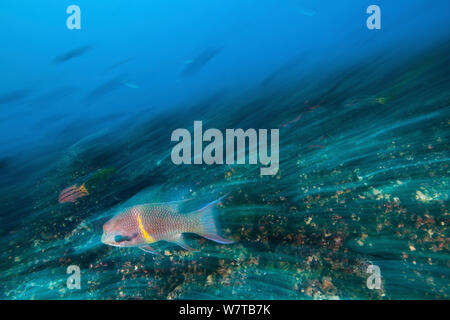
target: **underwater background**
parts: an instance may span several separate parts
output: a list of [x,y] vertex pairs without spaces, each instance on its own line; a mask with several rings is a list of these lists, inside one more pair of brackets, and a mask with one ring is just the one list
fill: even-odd
[[[396,1],[334,0],[188,1],[89,0],[51,1],[1,0],[0,5],[0,221],[0,299],[450,299],[449,212],[450,23],[448,18],[449,0],[400,0]],[[153,255],[134,248],[117,248],[101,243],[102,224],[125,207],[143,203],[173,201],[190,198],[196,208],[227,194],[218,207],[222,235],[236,242],[227,246],[191,234],[189,244],[200,251],[190,252],[164,242],[154,247],[163,254]],[[171,160],[171,132],[178,128],[192,129],[194,120],[203,120],[203,128],[249,128],[280,129],[280,168],[275,176],[260,176],[260,165],[174,165]],[[373,3],[381,7],[381,30],[368,30],[366,8]],[[74,3],[81,8],[81,30],[68,30],[66,8]],[[83,184],[88,192],[71,202],[57,201],[62,190]],[[81,289],[67,289],[67,268],[74,264],[81,268]],[[380,289],[368,289],[369,265],[379,266],[382,280]]]

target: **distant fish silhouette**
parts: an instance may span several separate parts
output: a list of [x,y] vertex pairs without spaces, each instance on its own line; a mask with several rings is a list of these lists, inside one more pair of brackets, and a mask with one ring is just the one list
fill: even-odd
[[122,82],[122,84],[129,88],[134,89],[139,89],[140,87],[139,85],[133,82],[129,81],[126,81]]
[[105,74],[117,68],[122,65],[127,63],[133,60],[133,58],[129,58],[124,60],[123,60],[115,64],[114,64],[107,68],[103,70],[102,74]]
[[31,104],[36,105],[49,105],[60,101],[70,95],[74,93],[76,89],[72,87],[64,86],[66,87],[61,87],[48,92],[45,94],[36,98],[32,99]]
[[92,102],[92,101],[105,95],[118,88],[121,84],[118,80],[114,79],[113,79],[104,83],[95,89],[93,90],[87,95],[85,100],[88,102]]
[[8,103],[17,101],[22,99],[28,95],[29,90],[25,89],[20,89],[22,90],[18,90],[10,92],[0,96],[0,104],[6,104]]
[[185,77],[187,76],[191,76],[197,73],[203,68],[205,67],[207,63],[211,60],[218,54],[222,51],[222,48],[216,48],[212,49],[208,49],[204,51],[198,56],[192,60],[187,61],[187,65],[181,73],[181,76]]
[[83,55],[92,49],[92,47],[90,46],[84,46],[72,50],[62,54],[55,58],[53,61],[54,64],[61,64],[66,62],[70,60]]
[[0,158],[0,170],[7,167],[9,164],[10,163],[8,158]]
[[299,13],[305,16],[312,17],[316,15],[316,11],[312,9],[301,9],[300,8]]
[[286,79],[286,75],[290,75],[294,73],[305,60],[307,57],[306,53],[303,52],[296,55],[280,67],[274,71],[269,74],[261,83],[261,88],[266,89],[272,87],[276,84],[279,84],[281,80]]

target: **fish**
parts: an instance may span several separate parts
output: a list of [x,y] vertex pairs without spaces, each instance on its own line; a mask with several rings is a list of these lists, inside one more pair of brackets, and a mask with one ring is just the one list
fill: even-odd
[[89,195],[89,193],[85,185],[85,183],[78,187],[76,184],[72,186],[65,189],[60,192],[58,200],[59,203],[65,203],[70,202],[74,203],[79,198]]
[[116,80],[115,78],[104,83],[93,90],[85,97],[85,101],[87,102],[91,102],[108,94],[120,87],[120,81]]
[[124,64],[128,63],[128,62],[133,60],[133,58],[129,58],[124,60],[123,60],[105,69],[104,70],[102,73],[103,74],[107,73],[111,71]]
[[[72,186],[61,191],[58,199],[59,203],[72,202],[76,202],[77,199],[86,196],[90,195],[88,188],[92,191],[96,189],[99,183],[103,182],[117,171],[115,167],[105,167],[97,170],[77,180],[78,182]],[[80,182],[84,182],[81,186],[77,186]]]
[[308,9],[304,8],[306,9],[299,9],[299,13],[305,16],[312,17],[316,15],[316,11],[312,9]]
[[59,88],[51,91],[39,97],[32,99],[30,102],[31,105],[37,105],[48,106],[56,103],[59,102],[64,99],[68,96],[74,93],[76,89],[72,87],[66,86]]
[[217,218],[216,205],[224,198],[222,197],[197,210],[189,213],[181,213],[179,209],[181,204],[192,199],[174,202],[158,203],[149,203],[132,206],[119,213],[113,217],[103,225],[103,233],[101,238],[101,242],[107,245],[118,247],[136,247],[148,253],[159,254],[149,245],[161,241],[165,241],[176,244],[186,250],[193,251],[197,251],[189,246],[184,239],[184,233],[194,233],[212,241],[223,244],[232,244],[234,241],[223,238],[220,234],[220,229]]
[[0,95],[0,104],[7,104],[13,102],[17,102],[15,101],[21,100],[27,96],[29,91],[28,89],[20,89],[22,90],[18,90],[4,94],[5,95]]
[[184,77],[193,76],[206,66],[209,62],[211,60],[216,56],[222,51],[222,48],[213,48],[215,49],[210,49],[203,51],[200,55],[193,59],[189,60],[189,62],[187,62],[187,66],[185,67],[181,73],[181,76]]
[[107,168],[102,168],[97,170],[91,174],[86,178],[85,179],[86,182],[84,183],[88,185],[88,186],[92,186],[104,180],[114,174],[117,170],[116,168],[112,167],[105,167]]
[[125,81],[121,83],[129,88],[134,89],[139,89],[140,87],[140,86],[132,82],[128,81]]
[[53,64],[61,64],[66,62],[72,59],[79,57],[92,50],[92,46],[84,46],[72,50],[62,54],[58,56],[53,60]]
[[353,107],[366,106],[383,105],[384,105],[389,102],[390,99],[387,97],[367,96],[368,97],[363,96],[359,96],[353,98],[348,102],[343,105]]

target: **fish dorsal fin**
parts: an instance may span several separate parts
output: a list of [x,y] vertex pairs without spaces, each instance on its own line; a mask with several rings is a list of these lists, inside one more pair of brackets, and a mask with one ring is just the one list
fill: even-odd
[[188,199],[181,200],[168,202],[156,203],[145,203],[140,205],[145,206],[166,206],[170,207],[173,211],[179,212],[179,207],[183,204],[194,199],[190,198]]

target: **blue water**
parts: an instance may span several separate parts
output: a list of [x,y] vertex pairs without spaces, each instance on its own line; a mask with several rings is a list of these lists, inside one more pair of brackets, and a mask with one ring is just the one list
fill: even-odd
[[[2,248],[0,264],[0,299],[210,299],[233,298],[262,299],[449,299],[449,234],[448,230],[450,77],[449,70],[450,1],[401,0],[397,1],[268,1],[145,1],[101,0],[41,1],[3,0],[0,4],[0,240]],[[158,257],[133,248],[114,248],[101,243],[102,224],[127,205],[192,198],[197,208],[225,193],[229,194],[218,209],[224,235],[236,241],[234,245],[222,245],[193,236],[188,240],[199,252],[188,253],[176,247],[160,244]],[[205,128],[280,128],[280,171],[274,176],[259,176],[260,165],[174,165],[171,161],[171,132],[177,128],[192,129],[194,120],[202,120]],[[58,203],[58,194],[67,187],[85,182],[90,193],[75,203]],[[382,30],[368,30],[366,8],[373,3],[381,6]],[[66,8],[74,3],[81,8],[81,30],[68,30]],[[67,289],[67,266],[78,265],[81,270],[81,289]],[[381,288],[372,290],[366,286],[369,264],[381,267]]]

